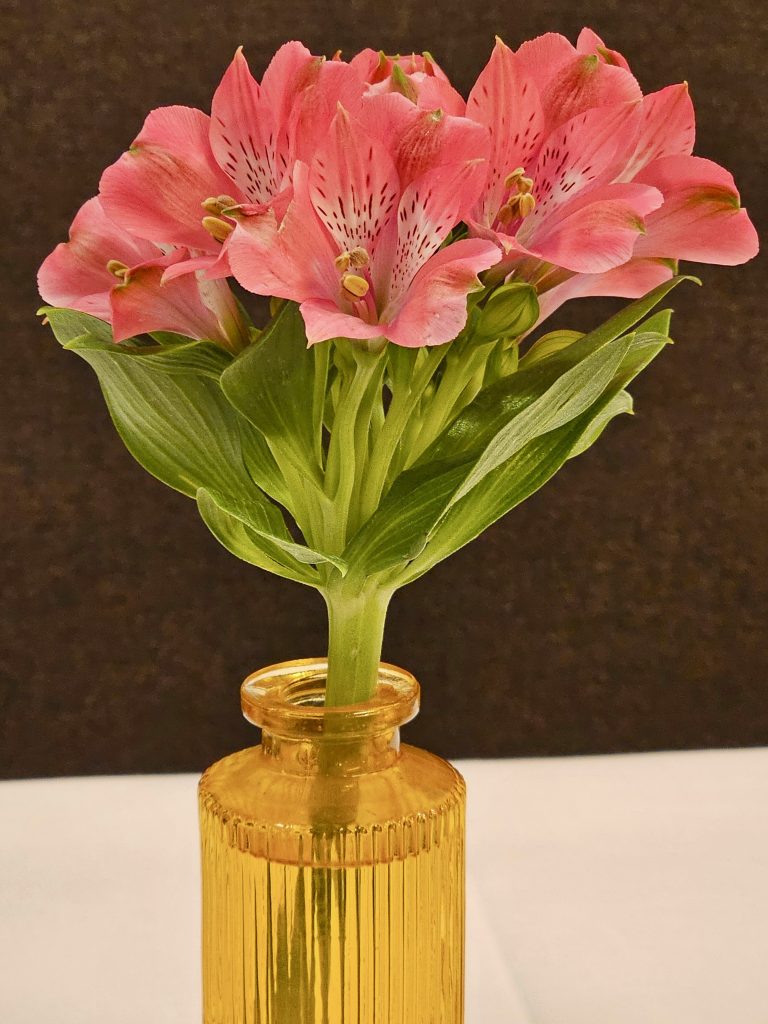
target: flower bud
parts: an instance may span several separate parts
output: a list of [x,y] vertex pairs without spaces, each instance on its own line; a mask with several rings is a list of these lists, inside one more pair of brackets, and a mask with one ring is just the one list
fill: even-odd
[[481,310],[474,334],[477,339],[483,341],[495,340],[504,337],[518,337],[533,327],[539,315],[539,307],[535,288],[526,282],[511,282],[501,286],[492,292]]

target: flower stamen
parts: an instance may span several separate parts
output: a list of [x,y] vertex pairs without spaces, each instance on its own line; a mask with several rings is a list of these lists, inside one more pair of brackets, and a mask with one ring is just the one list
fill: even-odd
[[234,226],[221,218],[216,216],[207,216],[202,219],[202,227],[216,240],[223,243],[234,230]]
[[369,254],[365,248],[358,246],[349,251],[343,251],[334,261],[336,266],[340,271],[345,272],[351,267],[357,269],[361,269],[365,267],[369,264],[370,260]]
[[368,281],[364,277],[354,274],[344,273],[341,279],[341,284],[344,291],[350,296],[356,299],[362,298],[366,296],[370,288]]
[[210,197],[204,200],[201,205],[204,210],[213,216],[218,217],[226,210],[237,207],[238,205],[235,199],[227,195],[220,195],[216,197]]
[[129,272],[129,268],[125,264],[118,260],[114,259],[110,259],[106,265],[106,269],[117,278],[122,281],[125,281]]
[[525,176],[523,167],[517,167],[504,178],[504,187],[512,192],[509,197],[499,210],[497,216],[498,221],[504,226],[519,218],[525,218],[533,211],[536,205],[536,201],[532,193],[534,182],[530,177]]

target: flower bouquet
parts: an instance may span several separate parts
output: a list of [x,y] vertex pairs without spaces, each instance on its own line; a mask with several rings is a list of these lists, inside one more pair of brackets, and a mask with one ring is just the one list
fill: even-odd
[[[464,783],[447,762],[399,743],[399,727],[418,710],[418,685],[408,673],[380,663],[386,611],[394,593],[480,534],[593,444],[615,416],[633,411],[630,384],[669,343],[670,310],[658,306],[681,281],[677,260],[737,265],[756,254],[757,238],[729,172],[693,154],[695,112],[685,83],[644,96],[624,57],[586,28],[575,45],[551,33],[511,49],[499,39],[466,101],[430,55],[393,58],[367,49],[350,60],[317,58],[297,41],[281,47],[258,83],[239,50],[212,98],[211,114],[179,105],[153,110],[130,148],[103,174],[98,195],[80,208],[69,234],[39,269],[44,314],[60,343],[91,364],[126,448],[151,474],[192,498],[214,537],[237,558],[321,592],[329,614],[328,658],[274,666],[248,677],[241,692],[245,715],[263,729],[262,744],[214,764],[200,783],[203,853],[205,1019],[208,1024],[458,1023],[462,1017]],[[610,295],[634,300],[589,333],[542,326],[568,299]],[[269,315],[254,316],[250,295],[269,297]]]

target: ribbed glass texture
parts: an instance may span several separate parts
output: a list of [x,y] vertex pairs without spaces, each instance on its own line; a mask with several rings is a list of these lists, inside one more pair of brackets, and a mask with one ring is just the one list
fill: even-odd
[[399,726],[417,713],[418,685],[409,674],[382,664],[377,694],[369,704],[327,709],[321,706],[325,663],[307,661],[275,666],[247,679],[242,691],[245,716],[263,728],[262,744],[227,757],[207,770],[200,783],[203,890],[204,1024],[460,1024],[463,1020],[464,865],[465,788],[461,776],[444,760],[399,742]]

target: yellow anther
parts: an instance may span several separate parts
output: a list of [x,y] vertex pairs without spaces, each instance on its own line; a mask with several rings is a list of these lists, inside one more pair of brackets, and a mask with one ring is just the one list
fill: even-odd
[[207,216],[202,219],[202,225],[206,231],[208,231],[216,241],[224,242],[234,229],[235,226],[216,216]]
[[532,191],[534,183],[530,177],[522,176],[517,183],[518,191],[523,194],[527,194]]
[[341,283],[344,290],[352,296],[356,298],[363,298],[368,292],[370,287],[366,279],[358,275],[345,273],[341,279]]
[[536,201],[533,195],[529,193],[519,195],[517,202],[518,202],[519,216],[523,218],[527,217],[530,213],[532,213],[536,205]]
[[340,272],[345,272],[351,267],[357,269],[361,269],[367,266],[370,260],[367,250],[362,247],[358,246],[349,251],[345,251],[335,258],[335,265]]
[[524,174],[524,167],[517,167],[507,175],[504,181],[505,188],[511,188],[518,183]]
[[358,269],[366,267],[371,259],[366,249],[360,246],[357,246],[348,253],[350,265]]
[[201,205],[207,212],[215,216],[219,216],[224,210],[234,207],[238,205],[235,199],[227,195],[220,195],[216,197],[210,197],[204,200]]
[[519,207],[520,197],[516,196],[508,202],[503,205],[499,210],[497,216],[498,221],[504,226],[512,222],[515,218],[519,216]]
[[123,263],[120,260],[112,259],[106,263],[106,269],[117,278],[122,279],[126,277],[129,268]]

